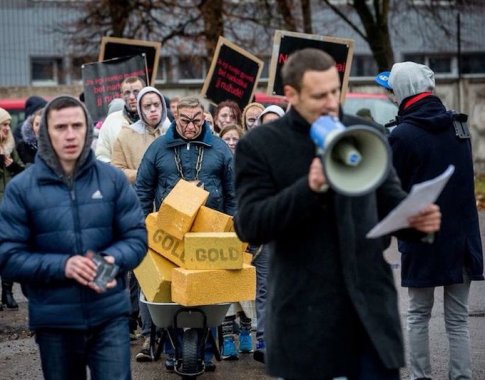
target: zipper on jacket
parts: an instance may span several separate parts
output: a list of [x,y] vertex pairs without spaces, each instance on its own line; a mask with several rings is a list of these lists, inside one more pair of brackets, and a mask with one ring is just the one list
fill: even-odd
[[73,214],[74,228],[75,238],[76,254],[80,254],[81,255],[83,254],[82,249],[82,244],[80,234],[80,230],[79,213],[74,184],[73,184],[69,186],[69,190],[71,199],[71,206]]
[[[73,215],[75,242],[76,251],[74,254],[83,255],[82,248],[81,234],[79,217],[79,213],[77,199],[75,190],[74,183],[71,183],[68,187],[70,195],[71,201],[71,207]],[[82,314],[84,319],[84,323],[87,327],[89,318],[86,308],[86,304],[88,299],[87,291],[86,293],[87,288],[81,285],[80,292],[80,297]]]

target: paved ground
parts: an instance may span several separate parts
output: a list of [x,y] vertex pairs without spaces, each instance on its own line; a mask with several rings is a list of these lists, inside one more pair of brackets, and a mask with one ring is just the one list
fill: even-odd
[[[27,329],[27,304],[16,285],[15,289],[16,297],[19,301],[20,308],[18,312],[5,311],[0,313],[0,379],[42,379],[37,349],[33,338],[29,337],[29,333]],[[485,380],[485,282],[473,282],[470,297],[470,327],[473,361],[473,380]],[[442,292],[436,291],[436,302],[432,317],[430,331],[432,352],[433,374],[433,380],[447,380],[447,363],[448,351],[447,342],[443,319]],[[204,374],[200,379],[215,380],[229,379],[234,380],[259,379],[272,379],[265,374],[263,365],[253,360],[250,354],[241,356],[239,361],[217,363],[217,370],[213,373]],[[138,363],[133,360],[132,365],[134,380],[166,380],[181,379],[176,375],[165,372],[162,360],[152,363]],[[399,257],[394,243],[385,253],[387,259],[393,266],[397,284],[399,284]],[[404,327],[407,305],[407,297],[406,290],[398,287],[400,298],[400,312]],[[485,241],[485,212],[480,212],[480,223],[482,227],[482,241]],[[133,357],[140,348],[141,341],[132,346]],[[402,379],[407,380],[409,376],[405,367],[402,371]]]

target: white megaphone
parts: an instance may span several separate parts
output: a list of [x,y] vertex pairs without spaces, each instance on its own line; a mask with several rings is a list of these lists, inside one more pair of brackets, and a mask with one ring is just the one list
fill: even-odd
[[350,196],[358,196],[371,192],[383,182],[387,176],[390,168],[390,149],[385,136],[369,126],[361,125],[356,125],[348,128],[344,127],[337,117],[329,116],[321,116],[311,125],[310,135],[317,148],[317,154],[321,157],[326,180],[332,189],[339,193]]

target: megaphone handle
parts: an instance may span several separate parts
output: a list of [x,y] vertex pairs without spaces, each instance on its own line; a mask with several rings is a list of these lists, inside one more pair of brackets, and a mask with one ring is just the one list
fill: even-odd
[[427,233],[422,239],[421,237],[421,242],[429,244],[433,244],[435,239],[435,233]]

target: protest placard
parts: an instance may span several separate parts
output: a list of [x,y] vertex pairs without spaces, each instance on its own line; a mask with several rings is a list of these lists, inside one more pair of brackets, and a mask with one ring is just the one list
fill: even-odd
[[263,66],[264,62],[223,37],[219,37],[210,68],[201,91],[201,95],[213,103],[217,104],[225,100],[232,100],[236,102],[242,110],[251,100],[255,91]]
[[107,113],[109,104],[113,98],[120,98],[120,84],[126,77],[136,76],[146,80],[147,76],[146,60],[144,54],[131,57],[117,58],[101,62],[96,62],[82,65],[81,69],[85,102],[87,108],[90,113],[93,120],[96,121],[104,119]]
[[148,72],[148,85],[154,85],[157,74],[161,44],[160,42],[147,41],[141,40],[112,37],[103,37],[101,42],[98,61],[104,61],[109,59],[130,56],[145,54]]
[[334,37],[324,36],[278,30],[275,32],[272,56],[270,67],[267,93],[270,95],[284,95],[281,73],[281,68],[288,58],[291,53],[306,48],[315,48],[319,50],[323,50],[334,58],[341,82],[341,100],[343,100],[347,91],[353,52],[353,40]]

